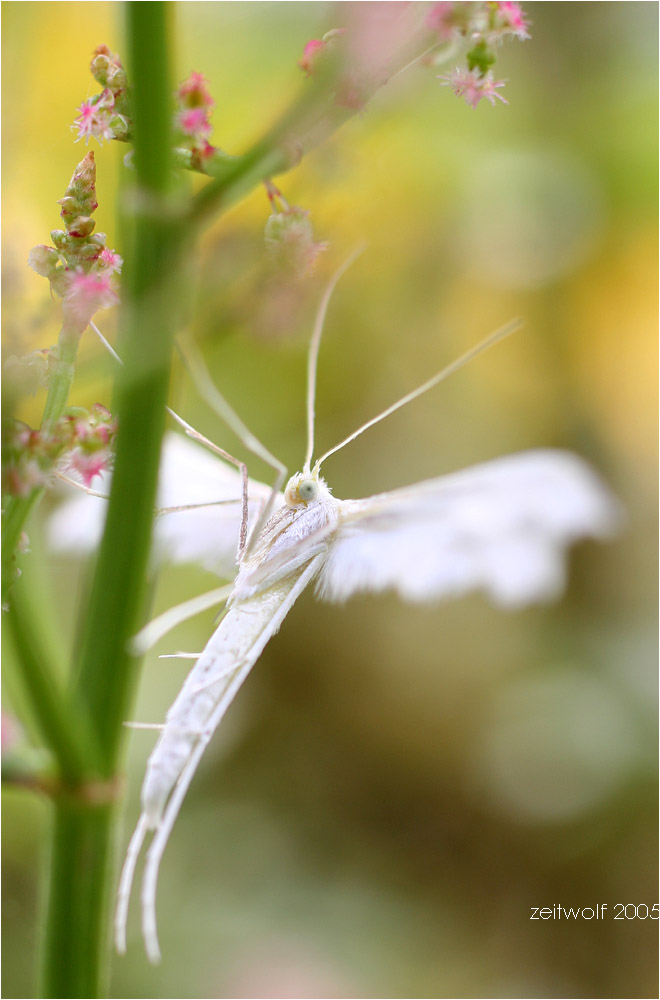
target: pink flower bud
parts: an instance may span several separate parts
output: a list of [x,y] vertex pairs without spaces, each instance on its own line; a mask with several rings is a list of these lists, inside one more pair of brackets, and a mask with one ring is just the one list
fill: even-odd
[[325,50],[327,44],[323,41],[318,39],[313,39],[307,42],[303,50],[303,57],[298,61],[298,65],[306,75],[311,76],[315,66],[319,58]]
[[79,216],[68,223],[68,228],[69,236],[74,238],[85,239],[91,235],[95,227],[95,222],[91,217]]
[[91,73],[101,86],[110,89],[115,97],[124,92],[127,86],[126,75],[118,56],[112,53],[107,45],[100,45],[95,50],[90,67]]
[[181,106],[187,108],[206,108],[210,109],[215,103],[209,92],[205,77],[199,72],[193,71],[190,75],[178,88],[176,94],[176,98]]

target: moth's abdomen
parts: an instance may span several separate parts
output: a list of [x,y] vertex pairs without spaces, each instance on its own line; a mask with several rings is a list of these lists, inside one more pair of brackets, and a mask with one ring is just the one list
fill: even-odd
[[292,601],[287,599],[295,596],[301,582],[301,574],[294,574],[247,601],[236,603],[229,609],[187,678],[180,692],[167,714],[165,726],[149,759],[142,791],[142,808],[149,829],[157,828],[171,792],[198,742],[210,735],[210,730],[216,727],[240,686],[271,636],[277,631]]

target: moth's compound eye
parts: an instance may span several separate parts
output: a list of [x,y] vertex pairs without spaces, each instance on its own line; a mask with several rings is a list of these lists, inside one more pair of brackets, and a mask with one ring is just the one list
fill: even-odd
[[305,502],[309,502],[315,500],[318,496],[318,483],[312,479],[306,479],[301,481],[298,487],[298,493],[300,498]]

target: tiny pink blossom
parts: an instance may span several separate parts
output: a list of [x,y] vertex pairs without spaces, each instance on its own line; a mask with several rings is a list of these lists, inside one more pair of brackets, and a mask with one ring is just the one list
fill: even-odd
[[318,39],[313,39],[305,44],[302,58],[298,61],[298,65],[308,76],[312,75],[314,67],[319,57],[326,47],[326,42]]
[[487,99],[493,107],[495,106],[495,98],[508,105],[508,102],[501,94],[497,93],[497,88],[501,88],[505,85],[505,81],[495,81],[490,70],[481,80],[481,97]]
[[109,248],[105,247],[100,254],[98,260],[104,270],[108,270],[111,272],[120,272],[123,264],[123,260],[121,256]]
[[110,90],[106,88],[98,98],[91,98],[86,101],[77,109],[79,113],[72,127],[79,131],[75,141],[79,141],[84,138],[87,145],[90,137],[94,137],[100,142],[114,138],[114,133],[110,126],[111,121],[115,117],[114,104],[114,96]]
[[68,288],[64,297],[65,311],[70,321],[74,322],[81,330],[85,329],[93,315],[100,309],[107,308],[118,303],[119,299],[111,284],[111,273],[91,273],[75,272],[69,277]]
[[522,41],[531,37],[528,30],[529,25],[520,4],[516,2],[499,2],[496,4],[499,17],[503,25]]
[[482,99],[488,100],[491,105],[495,106],[495,97],[507,105],[509,103],[501,94],[497,93],[497,88],[504,87],[504,81],[495,81],[490,70],[485,76],[481,76],[477,70],[465,70],[457,67],[452,73],[439,76],[443,86],[450,86],[456,96],[463,97],[471,107],[476,108]]
[[110,467],[110,457],[107,453],[102,451],[89,454],[84,452],[79,449],[75,449],[71,454],[68,463],[71,469],[77,473],[82,479],[85,486],[89,487],[96,476],[100,475]]
[[185,110],[179,113],[178,118],[179,128],[187,135],[204,137],[209,135],[211,131],[211,125],[207,117],[207,111],[202,107],[193,107]]

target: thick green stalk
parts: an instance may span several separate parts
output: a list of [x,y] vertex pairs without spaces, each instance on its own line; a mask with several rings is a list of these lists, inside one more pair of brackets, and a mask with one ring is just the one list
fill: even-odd
[[132,233],[126,256],[123,309],[119,351],[126,365],[121,371],[115,403],[119,426],[115,467],[105,530],[83,624],[80,658],[74,681],[74,696],[87,707],[101,753],[96,785],[88,781],[75,800],[66,797],[57,801],[44,962],[43,997],[105,997],[103,956],[108,950],[107,913],[115,810],[109,804],[95,805],[95,787],[104,799],[116,785],[116,773],[131,699],[137,680],[136,662],[128,655],[128,643],[139,618],[148,561],[161,439],[164,428],[173,329],[177,312],[176,275],[181,252],[180,224],[176,204],[171,196],[170,78],[168,62],[167,23],[168,4],[138,2],[126,4],[129,66],[132,84],[136,180],[129,207]]
[[45,989],[39,996],[62,998],[91,998],[108,995],[100,986],[106,978],[109,954],[107,943],[106,918],[112,861],[112,832],[116,811],[112,804],[59,796],[54,807],[52,854],[50,861],[50,894],[47,902],[46,931],[42,961],[42,972]]

